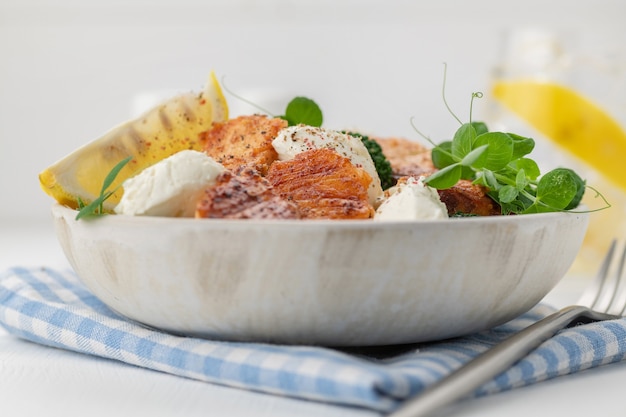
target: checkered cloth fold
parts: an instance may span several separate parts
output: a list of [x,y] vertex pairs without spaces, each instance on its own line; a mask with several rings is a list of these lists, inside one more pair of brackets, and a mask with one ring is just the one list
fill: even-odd
[[[41,344],[116,360],[140,367],[198,380],[272,394],[366,408],[383,412],[393,411],[406,398],[414,395],[501,340],[555,311],[546,305],[538,305],[527,313],[501,326],[469,336],[435,343],[403,346],[338,350],[323,347],[241,343],[176,336],[144,327],[114,313],[84,287],[72,271],[62,271],[46,268],[12,268],[0,274],[0,323],[10,334]],[[472,395],[479,396],[503,391],[624,359],[626,352],[626,319],[589,324],[563,330],[504,373],[484,385]]]

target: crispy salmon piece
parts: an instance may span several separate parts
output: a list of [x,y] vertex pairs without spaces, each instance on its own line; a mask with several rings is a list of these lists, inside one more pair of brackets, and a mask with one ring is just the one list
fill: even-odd
[[239,117],[220,123],[215,123],[211,129],[201,134],[201,139],[205,144],[204,151],[229,170],[235,171],[242,166],[251,166],[264,175],[271,163],[277,160],[278,156],[272,145],[272,141],[281,129],[287,127],[287,121],[277,118],[269,118],[263,115],[248,115]]
[[441,201],[445,204],[448,210],[448,214],[452,216],[460,213],[474,215],[482,216],[501,215],[501,206],[487,195],[486,189],[482,186],[475,184],[468,180],[461,179],[453,187],[443,190],[438,190]]
[[417,142],[401,138],[375,138],[374,140],[381,146],[383,153],[391,165],[394,177],[399,178],[405,176],[411,176],[420,175],[434,171],[435,169],[431,156],[431,150]]
[[348,158],[342,156],[332,150],[323,148],[310,150],[297,154],[294,159],[286,161],[276,161],[270,167],[267,178],[278,194],[285,199],[292,201],[297,205],[302,218],[309,219],[367,219],[373,217],[374,213],[373,207],[368,200],[368,187],[372,180],[371,176],[364,170],[353,165]]
[[219,175],[216,180],[216,184],[206,190],[203,198],[198,202],[196,210],[196,218],[252,219],[299,219],[298,209],[295,203],[287,201],[274,192],[270,183],[252,168],[244,167],[237,173],[226,171]]

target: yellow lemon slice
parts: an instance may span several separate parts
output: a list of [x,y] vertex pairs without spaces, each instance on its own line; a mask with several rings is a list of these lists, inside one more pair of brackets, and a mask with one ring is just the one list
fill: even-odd
[[624,161],[626,154],[626,132],[611,116],[598,105],[571,89],[558,84],[529,80],[499,81],[493,85],[493,96],[506,107],[550,140],[573,154],[626,191],[626,165]]
[[[199,137],[200,133],[209,129],[213,122],[221,122],[228,119],[228,105],[215,75],[212,71],[203,91],[199,93],[187,93],[176,96],[151,109],[141,116],[115,127],[101,137],[84,145],[41,172],[39,178],[42,189],[61,204],[76,208],[79,197],[86,205],[99,196],[104,179],[116,164],[130,156],[134,157],[120,172],[110,189],[115,188],[126,179],[136,174],[145,168],[173,154],[185,149],[202,150],[203,144]],[[104,204],[104,209],[109,212],[117,205],[123,192],[121,186]]]

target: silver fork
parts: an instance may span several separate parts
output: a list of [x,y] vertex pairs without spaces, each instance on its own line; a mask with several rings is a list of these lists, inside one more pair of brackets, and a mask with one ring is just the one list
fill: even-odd
[[424,417],[441,407],[468,395],[485,383],[508,369],[542,343],[555,335],[559,331],[570,326],[586,323],[621,318],[626,308],[626,283],[622,283],[626,258],[626,244],[618,257],[616,253],[616,241],[613,241],[596,277],[584,291],[577,304],[562,309],[533,324],[480,355],[445,378],[427,389],[418,396],[408,401],[388,417]]

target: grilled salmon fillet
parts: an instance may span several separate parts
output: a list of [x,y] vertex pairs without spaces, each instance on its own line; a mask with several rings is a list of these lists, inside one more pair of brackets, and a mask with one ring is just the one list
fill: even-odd
[[243,167],[236,173],[225,171],[216,178],[216,184],[206,190],[204,196],[198,203],[196,209],[196,218],[252,219],[299,219],[298,208],[294,203],[285,200],[275,193],[270,183],[252,168]]
[[270,166],[267,177],[277,193],[283,198],[296,204],[302,218],[309,219],[368,219],[373,217],[374,209],[368,200],[368,187],[372,180],[371,176],[364,170],[353,165],[350,160],[329,149],[322,148],[307,151],[297,154],[294,159],[286,161],[276,161]]
[[481,216],[501,215],[501,206],[488,196],[485,188],[468,180],[461,179],[453,187],[443,190],[437,190],[441,200],[446,206],[450,216],[461,214],[467,214]]
[[376,138],[374,139],[381,147],[383,153],[389,162],[392,168],[393,174],[396,179],[403,176],[409,176],[422,175],[426,173],[432,173],[435,169],[431,157],[431,150],[417,142],[401,138]]
[[203,151],[220,163],[228,170],[235,171],[242,166],[251,166],[264,176],[270,164],[278,158],[277,154],[272,145],[272,141],[281,129],[287,127],[287,121],[277,118],[269,118],[263,115],[245,115],[220,123],[215,123],[211,129],[201,134],[201,140],[205,143]]

